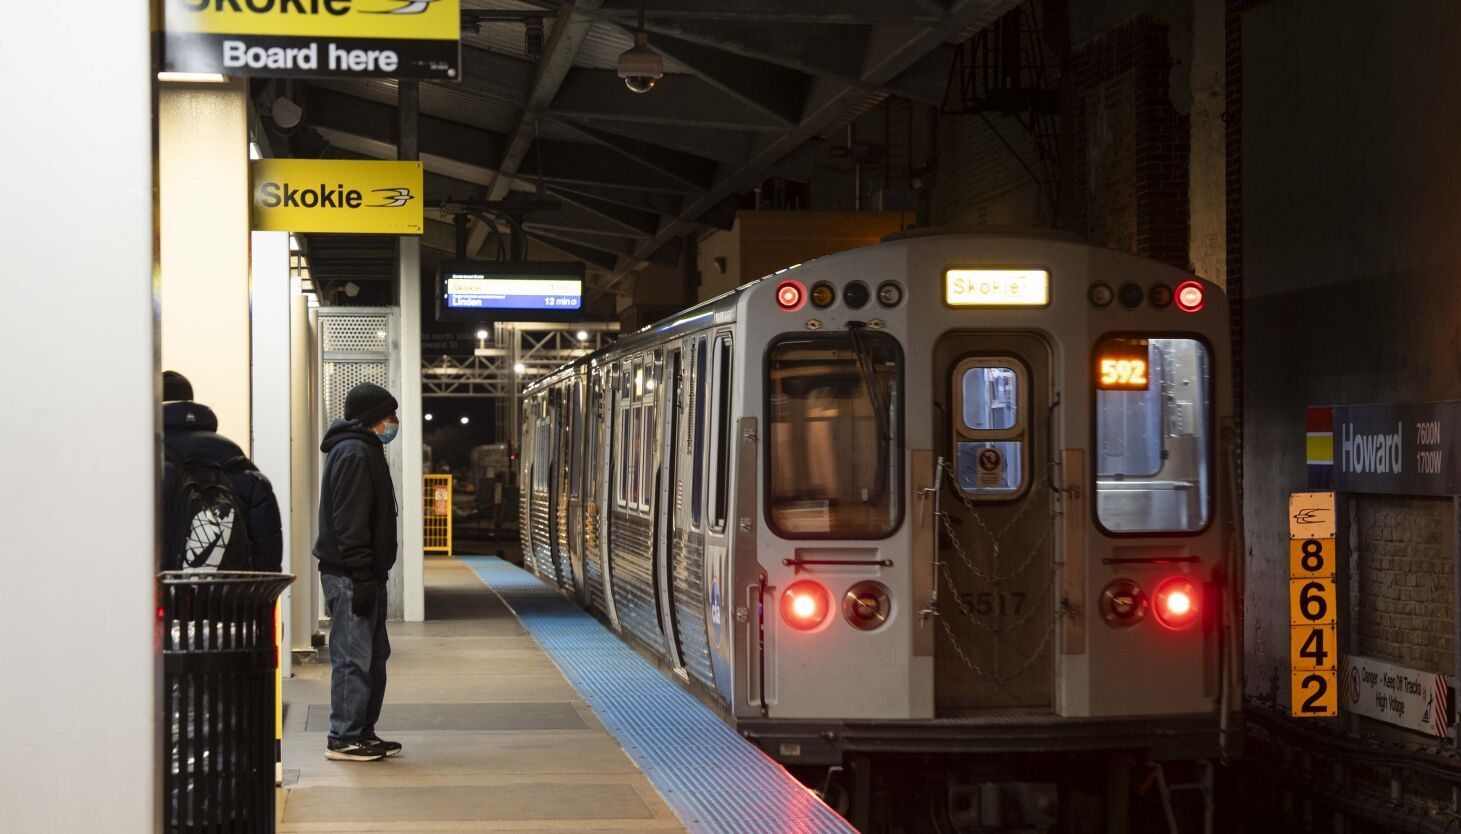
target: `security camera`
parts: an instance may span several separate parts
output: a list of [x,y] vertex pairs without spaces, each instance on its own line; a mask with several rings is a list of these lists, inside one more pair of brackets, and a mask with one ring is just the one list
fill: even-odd
[[628,89],[635,93],[645,93],[650,91],[664,74],[663,58],[649,47],[647,33],[640,31],[635,34],[635,46],[620,55],[617,64],[618,76],[624,80]]

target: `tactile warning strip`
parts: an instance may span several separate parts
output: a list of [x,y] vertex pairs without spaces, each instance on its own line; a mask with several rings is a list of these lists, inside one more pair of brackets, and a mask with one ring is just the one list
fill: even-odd
[[500,595],[693,834],[856,834],[855,830],[777,764],[731,730],[719,718],[610,633],[600,623],[528,573],[493,557],[464,557],[464,561]]

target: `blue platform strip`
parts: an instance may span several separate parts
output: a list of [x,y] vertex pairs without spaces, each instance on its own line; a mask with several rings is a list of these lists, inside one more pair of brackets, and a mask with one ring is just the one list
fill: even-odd
[[511,608],[692,834],[857,834],[854,828],[820,801],[780,766],[732,730],[714,714],[595,620],[530,574],[494,557],[462,558]]

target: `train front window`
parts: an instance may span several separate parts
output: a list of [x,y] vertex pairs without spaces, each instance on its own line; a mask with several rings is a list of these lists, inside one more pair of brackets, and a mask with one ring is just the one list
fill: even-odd
[[1096,471],[1097,517],[1102,527],[1113,533],[1197,532],[1207,526],[1211,505],[1211,368],[1207,347],[1197,339],[1116,337],[1104,340],[1096,350]]
[[1026,487],[1027,430],[1024,399],[1028,396],[1025,364],[1012,356],[986,356],[964,359],[955,370],[955,415],[954,419],[955,472],[959,488],[969,498],[984,501],[1009,500],[1018,497]]
[[793,538],[881,538],[893,533],[900,519],[901,458],[898,439],[901,435],[900,353],[896,341],[885,334],[863,332],[822,336],[785,337],[770,348],[767,367],[769,444],[768,448],[769,522],[778,533]]

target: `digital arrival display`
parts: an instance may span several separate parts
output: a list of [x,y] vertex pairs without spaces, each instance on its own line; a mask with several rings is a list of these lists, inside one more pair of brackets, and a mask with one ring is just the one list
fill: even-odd
[[583,301],[582,280],[547,278],[539,276],[496,276],[459,274],[447,278],[445,296],[447,308],[455,310],[469,310],[560,311],[581,309]]
[[558,322],[576,321],[583,315],[586,301],[584,291],[586,274],[583,264],[570,262],[453,260],[443,262],[438,273],[437,296],[437,320],[442,321],[469,321],[483,323],[494,321],[535,321]]

